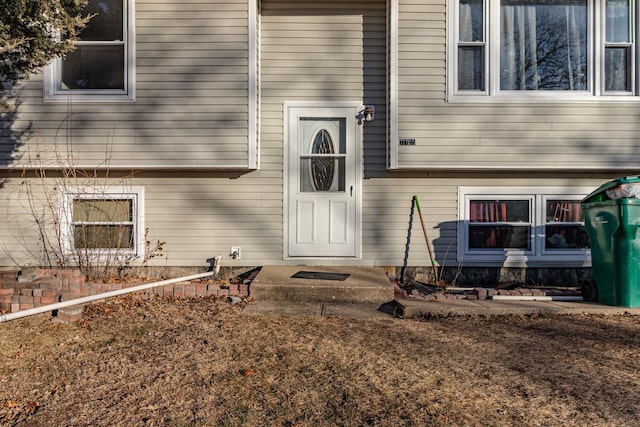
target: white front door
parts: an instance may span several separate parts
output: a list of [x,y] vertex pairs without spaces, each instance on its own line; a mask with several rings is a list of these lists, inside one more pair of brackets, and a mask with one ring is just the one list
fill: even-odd
[[360,221],[361,150],[361,134],[358,120],[359,106],[286,106],[288,151],[285,163],[287,211],[285,217],[285,257],[359,257]]

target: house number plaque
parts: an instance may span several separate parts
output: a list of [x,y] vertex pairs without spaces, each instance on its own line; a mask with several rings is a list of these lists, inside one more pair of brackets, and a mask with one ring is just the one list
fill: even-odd
[[416,139],[414,138],[400,138],[399,143],[399,145],[404,146],[415,146],[416,144]]

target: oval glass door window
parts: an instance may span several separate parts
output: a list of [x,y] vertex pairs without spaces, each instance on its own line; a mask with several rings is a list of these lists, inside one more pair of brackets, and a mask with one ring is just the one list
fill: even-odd
[[[309,160],[310,173],[311,181],[314,191],[330,191],[334,179],[335,171],[335,158],[331,157],[314,157]],[[311,154],[330,155],[335,154],[334,144],[329,132],[324,128],[317,132],[312,144]]]
[[306,192],[320,193],[344,191],[345,185],[345,145],[343,141],[344,135],[344,119],[338,118],[324,118],[302,117],[300,121],[301,131],[300,152],[300,191]]

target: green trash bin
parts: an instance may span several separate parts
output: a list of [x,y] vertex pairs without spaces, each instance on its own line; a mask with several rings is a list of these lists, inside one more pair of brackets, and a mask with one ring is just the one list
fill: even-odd
[[607,182],[584,198],[581,202],[586,229],[591,241],[592,282],[582,289],[585,300],[596,300],[602,304],[625,307],[640,307],[640,235],[638,231],[640,222],[640,176],[629,176]]

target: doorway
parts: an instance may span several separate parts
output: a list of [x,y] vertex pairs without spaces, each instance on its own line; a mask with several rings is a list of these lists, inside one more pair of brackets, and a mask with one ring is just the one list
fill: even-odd
[[360,258],[362,149],[360,115],[361,103],[336,104],[320,103],[286,103],[285,108],[285,145],[286,151],[284,168],[285,184],[284,188],[285,214],[285,257],[328,258]]

